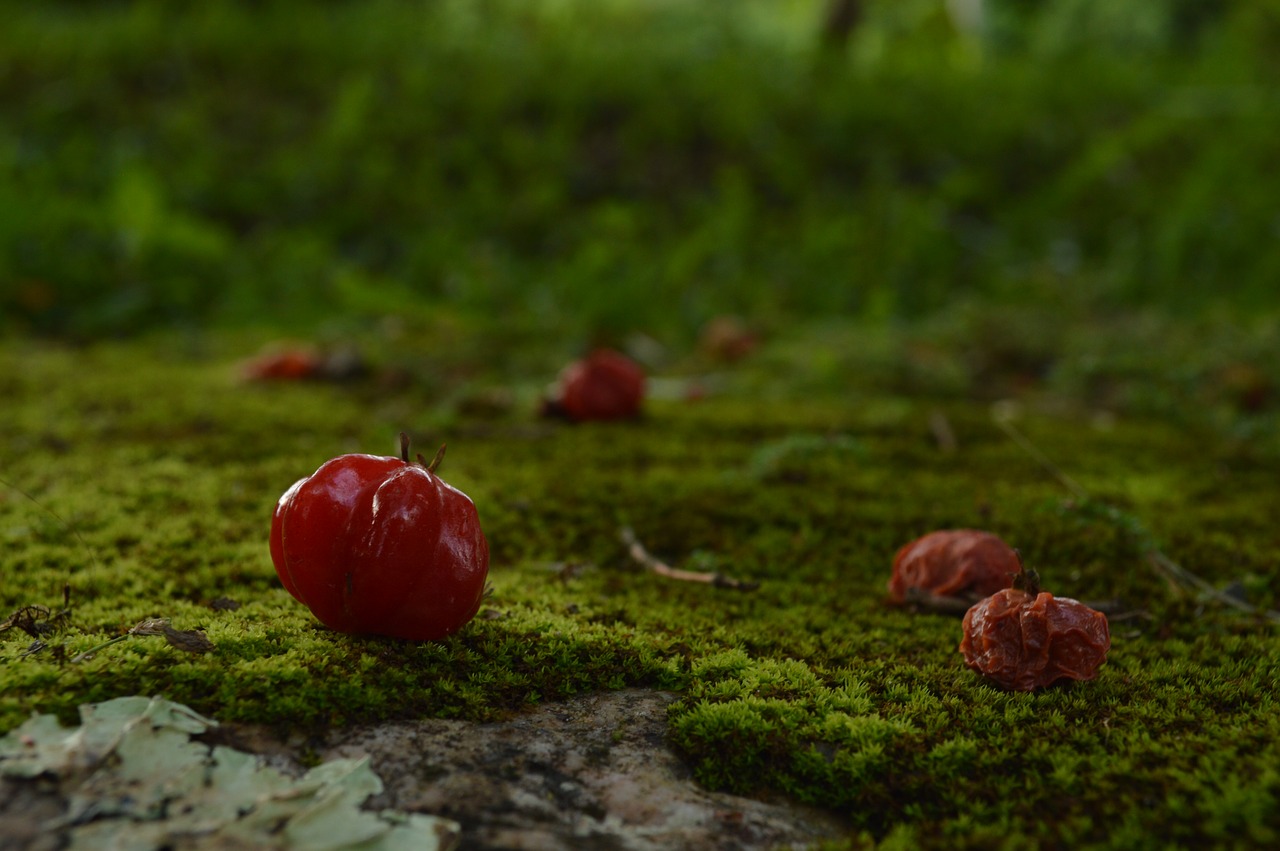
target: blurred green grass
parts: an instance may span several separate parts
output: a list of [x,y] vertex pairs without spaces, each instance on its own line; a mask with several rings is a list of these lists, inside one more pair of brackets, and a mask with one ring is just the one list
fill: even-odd
[[966,303],[1037,304],[1078,315],[1156,307],[1177,315],[1274,312],[1279,263],[1275,138],[1280,138],[1280,2],[1192,3],[1181,0],[990,0],[982,32],[959,28],[940,0],[865,4],[865,19],[845,48],[820,50],[821,0],[691,3],[677,0],[183,3],[152,2],[7,4],[0,36],[0,330],[88,338],[177,326],[265,324],[292,329],[393,314],[453,314],[578,335],[639,330],[680,337],[720,312],[783,320],[844,315],[873,320],[920,317]]

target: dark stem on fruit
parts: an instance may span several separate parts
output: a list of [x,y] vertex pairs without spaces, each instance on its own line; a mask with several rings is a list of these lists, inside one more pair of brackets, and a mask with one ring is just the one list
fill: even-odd
[[409,451],[410,445],[410,437],[404,432],[400,432],[399,436],[401,455],[401,460],[406,463],[410,463]]
[[420,453],[416,456],[419,462],[428,472],[434,473],[442,461],[446,450],[447,444],[442,444],[431,462],[426,462],[425,458]]
[[1026,569],[1020,551],[1014,547],[1014,553],[1019,565],[1019,572],[1014,575],[1013,588],[1024,592],[1033,597],[1037,596],[1041,592],[1040,579],[1037,571]]

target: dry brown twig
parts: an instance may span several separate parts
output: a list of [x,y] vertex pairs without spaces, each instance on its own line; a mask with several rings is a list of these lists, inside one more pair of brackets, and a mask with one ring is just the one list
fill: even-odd
[[170,645],[187,652],[198,653],[208,652],[214,649],[214,645],[201,630],[178,630],[172,627],[168,618],[155,618],[141,621],[125,633],[79,654],[71,659],[72,664],[90,660],[102,649],[125,640],[133,636],[147,636],[158,635],[163,636]]
[[975,595],[961,597],[941,595],[919,588],[908,588],[906,594],[903,605],[918,611],[949,615],[961,616],[965,614],[969,608],[981,599]]
[[19,607],[10,616],[0,623],[0,634],[12,628],[20,629],[33,639],[32,644],[20,655],[24,658],[38,653],[50,647],[48,639],[64,631],[70,622],[71,607],[70,600],[70,587],[68,583],[63,590],[63,608],[55,612],[47,606],[36,604]]
[[934,409],[929,416],[929,427],[939,450],[944,454],[954,454],[958,448],[958,442],[953,428],[949,419],[941,409]]
[[[1148,543],[1143,554],[1150,565],[1165,578],[1177,593],[1190,588],[1211,599],[1250,614],[1259,615],[1273,622],[1280,623],[1280,611],[1264,609],[1251,605],[1245,601],[1216,587],[1176,562],[1152,543]],[[1053,478],[1082,503],[1100,504],[1084,487],[1072,479],[1013,424],[1013,415],[1006,409],[997,409],[992,418],[995,424],[1012,440],[1031,457]]]
[[717,572],[696,572],[673,568],[650,554],[640,542],[631,527],[624,527],[618,532],[622,542],[627,546],[629,555],[636,561],[650,571],[665,578],[681,581],[695,582],[733,590],[748,591],[756,590],[759,586],[758,582],[733,578]]
[[[959,596],[940,595],[918,588],[907,589],[904,605],[917,611],[947,615],[962,616],[975,604],[981,601],[982,597],[974,594]],[[1149,613],[1129,607],[1119,600],[1084,600],[1084,605],[1108,615],[1113,620],[1120,621],[1150,618]]]
[[[12,628],[21,629],[35,640],[22,654],[24,658],[51,647],[46,638],[62,633],[69,625],[71,612],[70,582],[63,587],[63,608],[56,612],[45,606],[36,604],[21,607],[0,623],[0,634]],[[103,648],[135,635],[163,635],[170,645],[189,652],[208,652],[215,648],[202,630],[175,630],[167,618],[146,619],[133,627],[126,633],[78,655],[69,661],[76,662],[87,660]],[[77,539],[94,564],[98,565],[96,554],[78,530],[60,515],[47,507],[29,493],[1,477],[0,483],[18,493],[61,524]],[[53,648],[60,662],[64,659],[65,643]],[[433,464],[438,464],[445,450],[442,446]]]

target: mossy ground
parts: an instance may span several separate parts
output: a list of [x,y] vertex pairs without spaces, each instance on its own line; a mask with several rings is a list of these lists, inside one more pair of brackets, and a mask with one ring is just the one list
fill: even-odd
[[[12,340],[0,347],[2,461],[0,615],[26,604],[60,605],[64,583],[71,585],[71,628],[53,640],[71,657],[150,617],[169,617],[177,629],[204,629],[216,650],[192,656],[155,637],[132,637],[76,664],[46,652],[22,658],[30,639],[13,629],[0,636],[0,729],[10,729],[35,710],[73,716],[76,704],[129,694],[161,694],[221,719],[304,727],[427,715],[487,719],[571,694],[633,685],[677,690],[669,732],[704,784],[745,793],[782,793],[843,812],[856,830],[849,847],[1268,845],[1280,840],[1280,630],[1271,622],[1174,589],[1142,557],[1152,542],[1217,587],[1237,582],[1255,605],[1274,608],[1280,595],[1280,511],[1275,392],[1242,408],[1219,370],[1245,364],[1269,387],[1271,331],[1196,332],[1209,341],[1191,361],[1166,359],[1151,340],[1185,342],[1173,332],[1055,340],[1052,372],[1025,373],[1043,339],[1021,317],[990,335],[961,322],[911,335],[833,325],[776,335],[753,359],[732,368],[668,354],[659,388],[697,379],[715,391],[695,403],[668,391],[638,423],[573,426],[534,419],[534,399],[565,353],[491,337],[449,324],[356,336],[378,371],[349,385],[241,383],[233,364],[261,344],[262,336],[217,334],[75,348]],[[402,428],[423,448],[449,442],[443,476],[475,499],[492,548],[492,595],[473,624],[444,642],[419,644],[328,632],[278,585],[266,547],[270,511],[282,490],[331,456],[356,450],[391,455]],[[1026,694],[1004,693],[961,664],[958,619],[886,606],[884,585],[895,549],[928,530],[954,526],[986,526],[1017,545],[1055,593],[1087,599],[1118,598],[1142,616],[1113,623],[1113,649],[1097,680]],[[753,593],[675,582],[641,571],[618,540],[623,525],[668,562],[759,581]],[[990,399],[1021,392],[1020,430],[1097,500],[1082,503],[992,422]],[[944,452],[929,425],[941,413],[955,436],[956,450]],[[509,393],[510,407],[485,411],[493,389]]]

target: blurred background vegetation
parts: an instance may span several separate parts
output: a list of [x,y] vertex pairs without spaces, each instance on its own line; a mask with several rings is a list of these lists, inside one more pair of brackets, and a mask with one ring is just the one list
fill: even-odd
[[662,339],[689,336],[710,317],[730,313],[782,322],[832,316],[909,321],[968,304],[1033,304],[1076,317],[1155,308],[1179,316],[1275,314],[1280,276],[1280,0],[603,0],[360,0],[356,2],[79,2],[5,3],[0,39],[0,331],[88,339],[174,327],[266,325],[296,331],[395,314],[441,315],[574,335],[643,330]]

